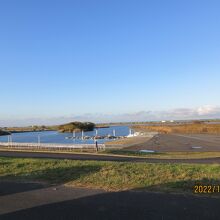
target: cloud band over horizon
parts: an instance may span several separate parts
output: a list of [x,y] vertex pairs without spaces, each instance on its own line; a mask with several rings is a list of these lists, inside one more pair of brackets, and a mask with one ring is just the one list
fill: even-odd
[[134,113],[116,114],[104,114],[100,113],[92,114],[87,114],[68,116],[42,118],[38,117],[34,118],[16,118],[12,119],[12,118],[8,119],[0,118],[0,127],[15,126],[19,126],[42,125],[55,125],[65,123],[72,121],[91,121],[97,123],[121,122],[133,122],[150,121],[173,120],[210,119],[215,119],[220,118],[220,106],[213,106],[207,105],[202,107],[194,108],[180,108],[163,111],[142,111]]

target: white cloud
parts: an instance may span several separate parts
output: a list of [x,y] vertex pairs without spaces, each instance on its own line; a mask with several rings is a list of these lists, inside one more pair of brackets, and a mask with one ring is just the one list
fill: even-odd
[[207,105],[208,106],[199,107],[197,110],[198,114],[201,115],[216,114],[218,114],[220,111],[220,107]]
[[143,121],[166,120],[176,120],[199,119],[205,119],[220,118],[220,106],[213,106],[207,105],[202,107],[194,108],[183,108],[173,109],[165,111],[142,111],[133,113],[117,114],[103,114],[99,113],[95,114],[91,114],[75,115],[67,117],[63,116],[64,117],[42,118],[37,118],[15,119],[0,119],[0,127],[7,126],[24,126],[37,124],[38,125],[53,125],[65,123],[72,121],[90,121],[98,123],[103,122],[122,122]]

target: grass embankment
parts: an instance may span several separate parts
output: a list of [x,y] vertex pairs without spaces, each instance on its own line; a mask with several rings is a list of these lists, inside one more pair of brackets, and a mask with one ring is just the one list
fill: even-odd
[[153,126],[137,125],[132,127],[136,130],[145,131],[155,131],[161,133],[167,134],[171,133],[175,133],[194,134],[220,134],[220,124],[209,124],[197,123],[199,124],[194,123],[196,124],[191,124],[173,125],[165,125]]
[[3,180],[13,180],[46,181],[50,183],[57,184],[65,183],[69,185],[98,188],[115,191],[131,189],[143,189],[157,191],[180,191],[191,192],[195,183],[212,184],[219,184],[220,169],[220,165],[201,165],[179,164],[159,164],[137,163],[101,162],[93,161],[77,161],[67,160],[45,159],[28,159],[6,158],[0,158],[0,178]]

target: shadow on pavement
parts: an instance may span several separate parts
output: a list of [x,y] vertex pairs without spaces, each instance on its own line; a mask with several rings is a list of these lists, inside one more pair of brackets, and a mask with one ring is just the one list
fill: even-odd
[[198,197],[191,195],[182,195],[159,193],[154,193],[135,191],[122,191],[124,192],[105,193],[101,194],[68,201],[50,204],[2,215],[0,218],[2,220],[24,220],[29,219],[36,220],[40,219],[45,220],[51,219],[56,220],[67,219],[76,220],[74,219],[85,220],[91,219],[97,220],[102,219],[106,220],[110,219],[119,220],[124,219],[128,220],[130,219],[134,220],[142,219],[146,220],[155,219],[162,220],[191,219],[196,220],[219,219],[220,213],[219,207],[220,203],[219,199],[211,198]]
[[5,181],[1,181],[0,184],[0,196],[2,196],[17,193],[22,192],[29,191],[42,188],[45,187],[43,184],[37,183],[25,183],[19,182]]

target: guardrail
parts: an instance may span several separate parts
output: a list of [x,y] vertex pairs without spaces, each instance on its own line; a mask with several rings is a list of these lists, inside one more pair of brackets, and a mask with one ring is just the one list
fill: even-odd
[[[9,148],[24,149],[36,149],[59,150],[65,150],[82,149],[93,149],[97,150],[96,148],[96,144],[68,144],[50,143],[28,143],[10,142],[0,142],[0,146]],[[98,144],[97,146],[99,150],[104,150],[105,148],[105,144]]]

